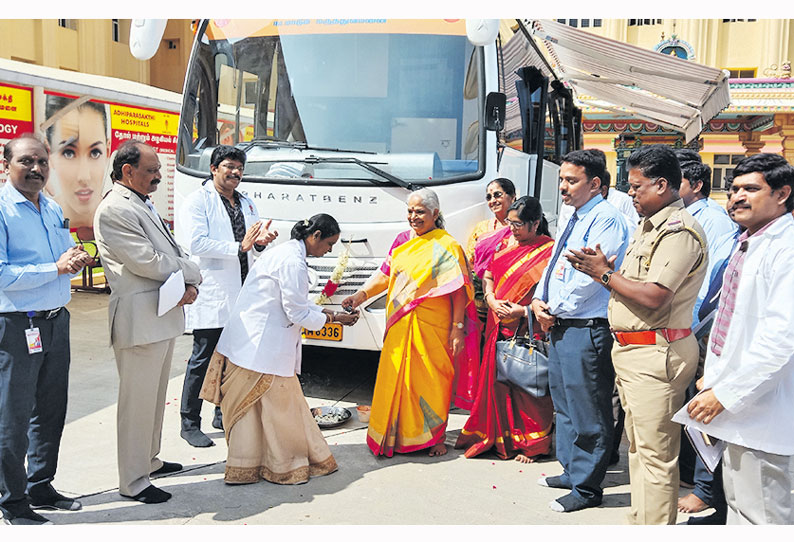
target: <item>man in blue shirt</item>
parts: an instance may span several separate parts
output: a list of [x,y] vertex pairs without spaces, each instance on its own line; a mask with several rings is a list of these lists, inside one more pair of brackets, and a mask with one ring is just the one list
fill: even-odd
[[604,154],[594,150],[578,150],[565,155],[560,171],[560,190],[563,202],[576,209],[556,240],[553,256],[541,278],[531,308],[544,330],[550,330],[549,373],[550,390],[556,413],[556,454],[563,468],[562,475],[544,477],[538,480],[539,485],[572,490],[569,494],[550,502],[551,509],[560,512],[569,512],[599,505],[603,499],[601,485],[609,462],[613,436],[612,395],[615,379],[610,353],[613,341],[607,319],[608,291],[589,277],[575,271],[563,255],[567,249],[600,246],[602,251],[620,265],[628,244],[628,226],[620,211],[601,197],[600,188],[605,169]]
[[69,334],[69,313],[64,307],[70,300],[70,278],[92,259],[81,247],[75,247],[60,206],[41,192],[49,177],[49,152],[35,136],[22,136],[9,142],[4,149],[4,165],[8,173],[8,182],[0,191],[0,459],[0,508],[5,523],[34,525],[50,523],[47,519],[33,511],[30,507],[75,510],[82,508],[79,502],[59,494],[51,485],[56,472],[59,448],[65,418],[70,357]]

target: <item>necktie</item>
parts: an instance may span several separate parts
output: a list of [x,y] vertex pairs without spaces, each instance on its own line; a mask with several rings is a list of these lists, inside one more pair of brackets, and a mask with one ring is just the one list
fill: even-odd
[[578,219],[579,218],[575,210],[561,236],[556,242],[555,252],[547,267],[547,271],[544,283],[543,294],[542,298],[544,302],[548,302],[548,286],[553,269],[558,259],[570,236],[574,226]]

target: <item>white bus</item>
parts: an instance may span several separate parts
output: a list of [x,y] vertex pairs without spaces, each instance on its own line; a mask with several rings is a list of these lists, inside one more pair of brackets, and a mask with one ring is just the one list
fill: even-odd
[[[240,189],[257,203],[261,217],[272,218],[283,242],[295,222],[321,212],[332,214],[341,225],[341,240],[328,257],[310,259],[314,297],[320,294],[344,250],[350,255],[341,285],[329,301],[337,309],[342,299],[356,291],[381,265],[397,233],[406,230],[406,199],[412,189],[428,186],[438,193],[448,231],[463,245],[477,222],[490,216],[484,197],[487,183],[500,175],[512,179],[521,195],[539,196],[553,224],[558,204],[558,166],[544,159],[581,146],[581,116],[563,91],[548,108],[555,118],[547,138],[548,80],[535,70],[524,74],[525,90],[516,92],[514,73],[500,73],[504,53],[493,38],[484,46],[473,45],[464,20],[201,20],[187,69],[180,120],[175,181],[175,231],[180,238],[179,206],[209,175],[209,159],[215,145],[230,141],[247,153],[247,163]],[[385,296],[368,300],[358,324],[351,328],[329,328],[305,340],[307,344],[377,351],[383,344]],[[504,134],[505,97],[503,85],[511,97],[506,108],[522,108],[518,128]],[[523,152],[499,142],[497,136],[514,139]]]

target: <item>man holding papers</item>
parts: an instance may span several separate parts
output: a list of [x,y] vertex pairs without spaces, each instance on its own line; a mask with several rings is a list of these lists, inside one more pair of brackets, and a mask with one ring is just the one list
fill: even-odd
[[[116,182],[95,212],[94,227],[97,244],[111,292],[109,307],[110,340],[114,350],[120,381],[117,419],[119,482],[120,495],[146,503],[164,503],[172,495],[151,485],[148,476],[181,470],[181,465],[158,459],[167,384],[175,339],[184,332],[185,324],[183,305],[193,303],[198,293],[197,285],[202,281],[199,268],[179,247],[147,195],[155,191],[161,180],[159,159],[150,145],[131,140],[119,147],[113,163],[112,179]],[[157,313],[160,287],[174,273],[179,271],[184,275],[185,291],[177,305],[160,317]]]
[[792,473],[794,469],[794,432],[792,428],[794,397],[794,286],[790,277],[794,264],[794,194],[794,170],[782,156],[764,153],[745,158],[735,168],[728,206],[734,220],[747,230],[738,237],[739,246],[729,261],[705,360],[705,374],[698,387],[703,390],[687,406],[692,426],[727,443],[723,458],[723,480],[728,509],[727,524],[794,524],[794,502],[792,498]]

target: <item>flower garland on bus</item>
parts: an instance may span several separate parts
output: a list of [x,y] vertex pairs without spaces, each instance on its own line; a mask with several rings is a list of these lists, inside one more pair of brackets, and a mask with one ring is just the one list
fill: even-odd
[[327,304],[342,282],[342,278],[346,270],[350,254],[350,245],[348,244],[338,258],[336,265],[329,279],[318,297],[314,302],[318,305]]

